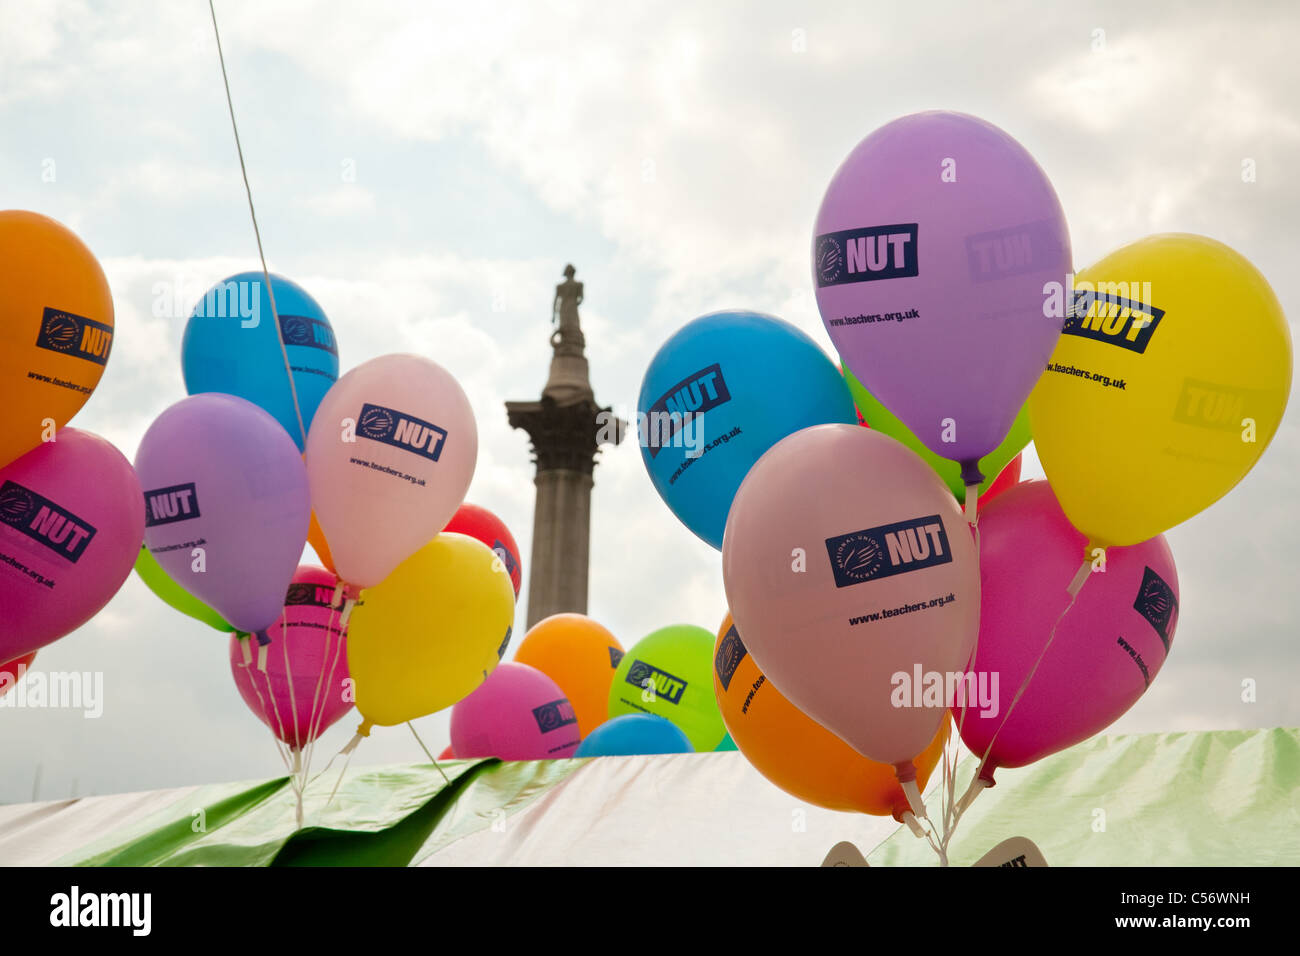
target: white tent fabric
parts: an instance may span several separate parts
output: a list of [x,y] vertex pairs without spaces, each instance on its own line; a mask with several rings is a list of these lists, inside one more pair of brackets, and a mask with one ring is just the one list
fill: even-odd
[[797,800],[763,778],[740,753],[724,753],[610,757],[589,761],[520,812],[493,821],[493,826],[465,837],[420,861],[422,866],[492,865],[539,866],[819,866],[833,845],[848,839],[866,854],[899,828],[894,819],[823,810]]

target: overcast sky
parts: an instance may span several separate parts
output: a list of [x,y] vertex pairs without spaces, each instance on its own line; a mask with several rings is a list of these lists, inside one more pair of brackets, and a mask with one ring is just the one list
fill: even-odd
[[[1300,260],[1300,122],[1293,102],[1300,78],[1293,47],[1300,15],[1291,4],[996,4],[761,3],[621,4],[261,2],[217,2],[247,163],[271,268],[305,285],[332,318],[344,370],[387,351],[430,355],[461,379],[479,419],[480,459],[469,499],[500,513],[529,557],[534,489],[526,436],[507,427],[503,401],[536,397],[547,375],[550,299],[567,261],[587,285],[582,317],[597,399],[631,413],[648,357],[672,331],[698,314],[730,306],[768,311],[789,319],[831,349],[813,301],[808,261],[813,217],[827,181],[854,143],[885,121],[919,109],[948,108],[978,114],[1019,138],[1049,174],[1067,211],[1077,268],[1129,241],[1157,231],[1197,231],[1230,244],[1260,266],[1292,318],[1300,315],[1295,263]],[[118,330],[106,375],[74,425],[109,437],[132,460],[149,421],[184,394],[178,353],[185,317],[154,315],[155,289],[175,290],[188,306],[212,282],[257,263],[205,2],[110,4],[0,0],[0,207],[36,209],[73,227],[101,259],[113,290]],[[267,732],[243,706],[228,670],[226,638],[162,605],[134,576],[89,625],[40,652],[39,669],[103,671],[106,703],[98,721],[68,711],[0,710],[0,801],[30,800],[39,765],[41,799],[273,776],[282,770]],[[1130,732],[1300,725],[1296,487],[1300,450],[1294,411],[1259,465],[1230,496],[1169,534],[1183,598],[1173,653],[1150,691],[1113,729]],[[719,556],[679,524],[655,494],[633,444],[602,455],[594,497],[590,612],[628,645],[665,623],[690,622],[715,630],[725,610]],[[355,754],[354,765],[424,759],[405,729],[378,729]],[[428,745],[441,750],[448,738],[446,713],[418,722]],[[319,743],[318,766],[353,732],[349,716]],[[1241,702],[1242,679],[1258,680],[1258,702]],[[1241,181],[1245,158],[1255,160],[1256,182]]]

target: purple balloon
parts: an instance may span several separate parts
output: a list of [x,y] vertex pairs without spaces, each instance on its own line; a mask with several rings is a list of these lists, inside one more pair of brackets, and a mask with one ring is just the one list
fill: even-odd
[[307,536],[311,510],[305,465],[292,438],[270,414],[244,399],[220,393],[202,393],[177,402],[157,417],[142,439],[135,464],[145,498],[145,545],[170,577],[239,630],[251,633],[261,632],[280,619],[286,592],[298,565]]
[[1046,308],[1045,283],[1065,284],[1071,265],[1069,235],[1061,205],[1044,172],[1021,145],[997,127],[966,114],[933,110],[904,117],[877,129],[855,148],[833,177],[816,218],[812,268],[819,309],[831,338],[851,372],[935,454],[961,463],[966,484],[979,482],[978,461],[1001,443],[1046,365],[1064,321]]

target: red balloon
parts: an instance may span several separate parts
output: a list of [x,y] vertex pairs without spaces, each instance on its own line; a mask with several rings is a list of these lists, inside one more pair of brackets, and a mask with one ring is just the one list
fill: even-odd
[[463,503],[443,530],[466,535],[484,543],[500,557],[510,574],[516,598],[519,596],[522,580],[522,567],[518,546],[506,525],[496,515],[484,508],[468,503]]
[[986,492],[979,497],[978,505],[981,509],[988,502],[998,495],[1017,484],[1020,479],[1022,460],[1022,455],[1018,455],[1008,463],[991,484]]
[[12,661],[0,665],[0,698],[14,687],[20,678],[31,666],[37,654],[33,651]]
[[456,759],[452,748],[449,744],[438,756],[438,760],[449,760]]

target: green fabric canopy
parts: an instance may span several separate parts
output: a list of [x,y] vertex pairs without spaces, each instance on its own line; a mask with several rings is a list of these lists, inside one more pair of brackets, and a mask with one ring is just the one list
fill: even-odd
[[[856,841],[872,866],[936,865],[934,851],[892,820],[817,810],[798,803],[759,776],[739,753],[526,762],[452,761],[442,764],[449,782],[431,765],[355,769],[347,773],[331,803],[337,770],[322,775],[306,791],[304,829],[295,828],[296,802],[288,779],[0,808],[0,861],[119,866],[190,865],[245,866],[267,865],[616,864],[753,861],[742,851],[758,842],[759,859],[815,866],[837,838]],[[964,817],[949,849],[952,865],[969,865],[1008,836],[1027,836],[1039,846],[1050,865],[1292,865],[1300,863],[1300,729],[1102,736],[1019,770],[999,770],[997,786],[981,795]],[[933,781],[926,798],[932,819],[939,819],[942,799]],[[957,772],[959,794],[974,773],[974,760],[966,759]]]

